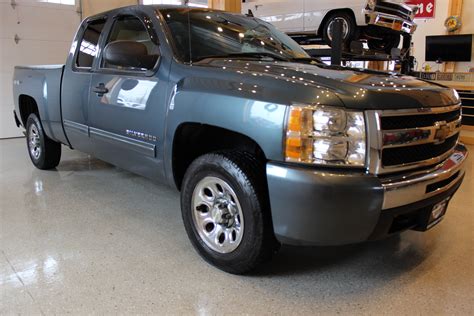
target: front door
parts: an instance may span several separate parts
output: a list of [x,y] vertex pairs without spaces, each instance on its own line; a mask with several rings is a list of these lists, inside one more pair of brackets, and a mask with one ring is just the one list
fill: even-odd
[[[94,147],[94,153],[100,158],[128,170],[151,178],[160,180],[164,179],[163,152],[166,93],[167,66],[160,64],[160,50],[156,35],[152,34],[153,28],[145,24],[149,19],[133,15],[124,15],[115,17],[104,45],[104,49],[91,80],[89,109],[90,115],[90,137]],[[141,48],[147,51],[146,62],[132,67],[127,60],[121,63],[120,59],[106,59],[107,45],[118,42],[124,43],[133,48]]]

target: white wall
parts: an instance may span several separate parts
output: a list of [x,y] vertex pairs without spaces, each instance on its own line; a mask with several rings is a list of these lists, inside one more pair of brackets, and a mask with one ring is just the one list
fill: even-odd
[[[33,0],[16,0],[17,6],[13,10],[10,0],[0,0],[0,138],[13,137],[22,135],[20,130],[15,126],[12,114],[13,109],[12,86],[13,67],[17,65],[34,64],[62,64],[65,60],[74,34],[81,21],[74,5],[64,5],[45,3]],[[17,45],[14,41],[15,33],[21,39]]]
[[[463,23],[460,34],[474,34],[474,0],[463,0],[462,24]],[[467,72],[470,68],[474,67],[474,46],[473,48],[471,58],[471,62],[462,62],[456,63],[456,71],[461,72]]]
[[106,11],[121,7],[132,5],[137,5],[139,0],[80,0],[82,12],[82,17],[84,18]]
[[[436,0],[435,19],[417,19],[416,22],[419,25],[413,36],[412,40],[414,44],[414,50],[413,54],[418,62],[418,70],[420,70],[422,66],[425,62],[425,40],[426,36],[433,35],[444,35],[446,30],[444,26],[444,22],[447,17],[448,8],[449,0]],[[437,65],[433,62],[429,62],[433,70],[437,70]]]
[[[418,66],[417,70],[421,70],[422,65],[425,63],[425,37],[431,35],[446,35],[446,29],[444,25],[445,20],[448,16],[448,10],[449,0],[436,0],[436,5],[435,18],[423,20],[419,19],[416,20],[418,27],[413,37],[414,49],[414,55],[418,62]],[[463,0],[462,19],[462,23],[463,23],[460,34],[474,34],[474,0]],[[472,62],[457,62],[455,70],[459,72],[467,72],[470,67],[474,67],[474,49],[473,51]],[[428,62],[434,71],[438,69],[438,65],[434,62]],[[444,70],[441,66],[439,69]]]

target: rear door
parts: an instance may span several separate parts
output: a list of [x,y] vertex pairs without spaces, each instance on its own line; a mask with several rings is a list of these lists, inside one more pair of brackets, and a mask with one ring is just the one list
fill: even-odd
[[86,152],[91,152],[91,145],[88,132],[89,122],[89,91],[94,61],[99,50],[99,43],[102,36],[106,22],[106,16],[89,20],[82,24],[74,40],[64,72],[62,80],[61,91],[61,96],[62,118],[65,131],[70,144],[76,149]]
[[164,126],[166,110],[168,67],[161,62],[159,42],[150,18],[139,12],[132,11],[133,13],[113,17],[106,40],[103,46],[105,50],[109,43],[120,41],[129,41],[138,42],[146,46],[149,56],[157,56],[149,68],[134,68],[118,64],[113,65],[105,61],[102,53],[97,63],[96,69],[92,76],[89,94],[90,130],[90,135],[94,148],[94,154],[103,159],[123,168],[154,179],[160,179],[164,178],[163,160]]

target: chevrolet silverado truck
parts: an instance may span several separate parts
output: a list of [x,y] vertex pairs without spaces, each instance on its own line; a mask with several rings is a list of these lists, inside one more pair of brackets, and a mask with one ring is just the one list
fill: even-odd
[[417,6],[405,4],[405,0],[290,0],[242,0],[242,12],[250,12],[255,16],[273,24],[293,37],[298,38],[318,37],[323,39],[326,44],[331,45],[333,37],[333,26],[335,21],[340,20],[342,24],[342,42],[347,46],[352,40],[365,39],[370,49],[390,53],[392,48],[398,47],[401,34],[411,34],[415,31],[417,26],[413,21],[418,8]]
[[325,65],[309,57],[293,40],[270,24],[256,18],[214,10],[167,6],[130,6],[90,17],[83,21],[73,41],[65,64],[53,66],[16,66],[13,81],[16,124],[26,129],[26,144],[31,161],[38,169],[53,169],[60,163],[62,145],[84,152],[127,170],[180,189],[182,217],[187,234],[198,253],[211,264],[231,273],[245,273],[271,257],[281,245],[341,245],[377,239],[409,229],[424,231],[440,222],[454,193],[460,186],[465,173],[466,148],[458,142],[461,120],[460,99],[453,89],[407,76]]

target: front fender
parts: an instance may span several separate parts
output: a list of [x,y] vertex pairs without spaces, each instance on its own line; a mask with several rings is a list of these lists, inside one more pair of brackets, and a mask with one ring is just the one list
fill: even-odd
[[[169,104],[166,139],[166,144],[171,144],[167,148],[165,155],[166,155],[167,170],[172,170],[172,149],[173,139],[177,129],[182,123],[197,123],[210,125],[226,129],[246,136],[255,141],[260,147],[269,160],[282,160],[283,156],[284,126],[286,109],[286,105],[278,104],[255,100],[243,97],[222,95],[195,91],[182,91],[177,93]],[[172,175],[168,175],[171,181]]]

